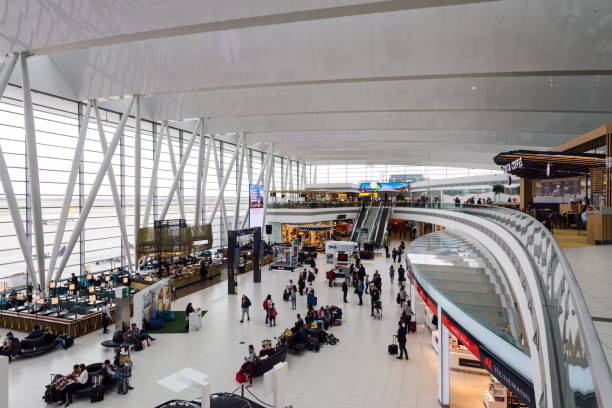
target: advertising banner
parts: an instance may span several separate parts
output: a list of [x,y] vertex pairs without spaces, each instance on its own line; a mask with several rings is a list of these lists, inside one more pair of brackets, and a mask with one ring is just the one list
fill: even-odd
[[133,315],[136,323],[140,326],[139,315],[141,320],[149,321],[150,320],[161,312],[167,310],[171,310],[171,296],[170,279],[163,279],[148,287],[137,292],[134,296],[134,310]]
[[531,408],[535,408],[536,407],[534,390],[532,384],[525,380],[517,373],[503,362],[495,357],[482,346],[480,348],[480,357],[484,368],[485,368],[507,388],[513,395]]
[[263,209],[264,193],[264,189],[263,185],[259,185],[249,184],[249,220],[250,228],[259,227],[263,228]]
[[370,183],[361,183],[360,189],[362,193],[387,192],[397,192],[397,193],[409,191],[409,183],[384,183],[372,182]]

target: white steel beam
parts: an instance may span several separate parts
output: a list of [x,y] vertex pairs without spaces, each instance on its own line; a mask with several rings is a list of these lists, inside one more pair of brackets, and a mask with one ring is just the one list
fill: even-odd
[[86,220],[92,207],[100,187],[118,144],[133,105],[134,105],[134,97],[132,97],[126,110],[123,114],[108,148],[108,150],[103,159],[95,179],[90,190],[70,238],[66,246],[66,249],[54,278],[56,280],[60,277],[66,265],[78,238],[84,226]]
[[[34,287],[44,290],[39,285],[31,255],[31,249],[28,242],[16,199],[9,173],[2,149],[0,144],[0,177],[12,220],[26,266]],[[10,54],[4,68],[0,74],[0,98],[2,97],[16,64],[18,58],[17,54]]]
[[241,150],[240,159],[238,165],[237,171],[238,171],[237,177],[236,198],[234,211],[233,224],[233,229],[235,230],[237,229],[240,207],[240,203],[242,184],[244,164],[245,157],[246,151],[246,135],[242,134],[242,146],[237,146],[236,148]]
[[0,177],[12,220],[19,243],[33,286],[39,288],[42,292],[44,288],[39,286],[31,254],[31,249],[28,243],[24,227],[8,170],[7,166],[1,146],[0,147]]
[[270,181],[272,170],[274,166],[274,148],[272,143],[270,150],[270,159],[268,163],[268,167],[267,169],[264,190],[264,201],[263,210],[262,229],[265,224],[266,214],[268,205],[269,193]]
[[[19,243],[33,286],[43,290],[45,289],[39,285],[31,255],[31,247],[28,241],[21,217],[10,177],[3,152],[0,145],[0,178],[2,182],[4,192]],[[0,74],[0,98],[2,97],[7,86],[16,64],[19,57],[17,54],[11,54],[8,58],[3,70]]]
[[[180,163],[176,173],[167,198],[161,213],[159,219],[164,220],[166,216],[169,209],[170,204],[172,200],[172,195],[177,192],[180,180],[189,157],[194,143],[197,137],[202,122],[200,118],[196,124],[192,133],[192,136],[189,142],[184,155]],[[181,216],[184,220],[184,211],[181,202]],[[169,138],[169,147],[171,144]],[[169,136],[169,130],[168,132],[168,138]],[[180,196],[180,192],[178,195]]]
[[[141,214],[141,96],[136,94],[135,128],[134,157],[134,243],[141,225],[140,212]],[[109,167],[109,179],[111,178],[112,168],[112,163]],[[103,136],[103,130],[99,129],[101,137]],[[127,248],[125,252],[129,254],[129,248]],[[130,268],[132,268],[131,261],[130,263]],[[114,179],[114,174],[112,178]]]
[[[214,152],[214,158],[217,178],[218,190],[221,191],[221,187],[223,183],[223,179],[221,177],[221,172],[220,163],[218,155],[216,148],[216,142],[213,146]],[[227,220],[225,199],[223,194],[221,194],[221,206],[220,225],[223,230],[226,229],[226,220]],[[214,214],[211,214],[210,222],[212,223],[214,220]]]
[[154,159],[153,166],[149,183],[149,186],[145,211],[143,222],[143,227],[148,227],[149,215],[150,215],[153,201],[153,197],[155,189],[155,184],[157,176],[158,169],[162,146],[164,133],[163,128],[166,124],[164,123],[160,132],[157,139],[156,148]]
[[[257,180],[254,184],[256,185],[260,185],[261,184],[271,156],[270,157],[270,153],[272,150],[272,146],[271,144],[268,150],[268,151],[261,169]],[[241,224],[241,229],[245,228],[246,222],[248,218],[249,212],[249,208],[247,208]]]
[[[235,162],[241,149],[237,148],[233,155],[228,166],[227,172],[225,173],[223,181],[218,195],[214,206],[211,215],[211,219],[213,219],[218,209],[221,199],[230,176]],[[244,135],[241,135],[239,142],[237,146],[241,144],[243,139],[244,139]]]
[[[134,273],[134,267],[129,246],[127,230],[123,210],[121,206],[121,201],[117,186],[116,179],[114,173],[112,162],[108,165],[107,174],[113,198],[116,215],[118,219],[124,249],[128,259],[128,264],[131,272]],[[107,153],[108,147],[97,104],[94,100],[93,105],[94,107],[100,142],[103,156]],[[136,239],[136,234],[134,237],[134,243]]]
[[294,189],[293,178],[293,170],[292,159],[290,158],[288,158],[288,181],[289,185],[288,186],[289,190],[293,190]]
[[[24,114],[24,123],[26,140],[28,171],[30,180],[32,212],[34,224],[35,238],[39,278],[39,282],[45,282],[45,262],[44,245],[43,224],[41,198],[38,163],[37,145],[30,84],[27,58],[27,54],[21,54],[20,59],[22,74],[22,83]],[[40,289],[45,290],[45,288]]]
[[84,117],[82,119],[80,131],[73,157],[72,165],[70,173],[68,177],[66,188],[62,205],[60,212],[60,216],[57,227],[46,280],[46,286],[48,286],[55,268],[58,254],[65,230],[65,228],[71,204],[80,163],[83,152],[86,135],[88,128],[91,109],[91,101],[88,101],[86,108]]
[[[174,178],[176,178],[177,172],[177,168],[170,134],[170,130],[167,121],[164,121],[167,134],[167,138],[169,154],[173,175]],[[179,207],[179,211],[182,219],[185,219],[184,207],[183,198],[178,189],[176,191],[176,196],[178,203]],[[163,220],[165,216],[159,219]]]
[[[200,145],[199,149],[197,170],[196,191],[196,201],[195,210],[194,225],[200,225],[200,223],[202,212],[202,193],[205,189],[205,184],[204,187],[202,182],[203,176],[204,158],[205,142],[205,134],[206,126],[208,122],[205,118],[201,118],[202,124],[202,128],[200,134]],[[207,162],[209,157],[209,152],[207,152]]]
[[211,150],[215,150],[214,143],[214,137],[212,134],[210,137],[206,155],[205,165],[201,182],[201,210],[203,207],[202,216],[202,224],[206,223],[206,189],[208,172],[210,165],[210,158]]

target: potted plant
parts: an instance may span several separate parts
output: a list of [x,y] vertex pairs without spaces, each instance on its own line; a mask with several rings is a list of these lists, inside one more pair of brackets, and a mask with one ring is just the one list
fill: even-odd
[[495,184],[497,185],[493,185],[493,191],[495,194],[495,201],[498,202],[499,202],[499,194],[503,193],[505,190],[504,186],[499,184]]

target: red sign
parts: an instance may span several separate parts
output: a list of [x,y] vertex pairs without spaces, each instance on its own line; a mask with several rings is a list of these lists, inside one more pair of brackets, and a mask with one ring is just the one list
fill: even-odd
[[426,304],[430,309],[437,317],[438,314],[437,309],[437,305],[431,300],[427,294],[418,283],[413,273],[410,276],[415,287],[419,294]]
[[480,359],[480,355],[478,345],[476,344],[462,331],[452,322],[450,320],[447,316],[443,314],[442,318],[442,322],[457,339],[460,343],[464,345],[473,355]]

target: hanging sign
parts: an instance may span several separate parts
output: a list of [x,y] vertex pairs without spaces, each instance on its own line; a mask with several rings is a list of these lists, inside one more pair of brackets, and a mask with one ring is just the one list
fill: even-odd
[[503,171],[506,173],[510,173],[515,170],[523,167],[522,157],[519,157],[513,161],[503,166]]

